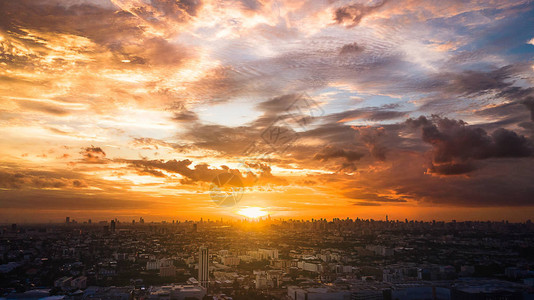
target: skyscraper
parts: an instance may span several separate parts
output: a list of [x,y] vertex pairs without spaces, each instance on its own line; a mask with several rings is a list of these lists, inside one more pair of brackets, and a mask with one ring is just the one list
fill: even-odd
[[201,285],[206,288],[208,287],[209,279],[209,265],[208,248],[203,246],[201,246],[199,250],[199,266],[198,270],[199,272],[198,279]]

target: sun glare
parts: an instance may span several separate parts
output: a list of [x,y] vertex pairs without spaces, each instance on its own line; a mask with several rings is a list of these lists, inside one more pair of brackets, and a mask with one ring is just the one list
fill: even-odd
[[259,207],[249,207],[241,209],[237,212],[237,213],[248,218],[259,218],[268,215],[268,212],[264,211],[263,208]]

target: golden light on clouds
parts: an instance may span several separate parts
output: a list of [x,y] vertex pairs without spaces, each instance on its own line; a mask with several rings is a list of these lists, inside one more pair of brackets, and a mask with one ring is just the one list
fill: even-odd
[[[40,221],[62,218],[64,214],[122,216],[144,213],[158,219],[171,217],[180,219],[224,216],[257,218],[269,214],[286,218],[379,216],[418,216],[428,219],[452,217],[452,207],[466,212],[480,206],[487,216],[497,216],[500,209],[522,208],[516,218],[524,218],[532,212],[531,196],[534,192],[532,160],[534,105],[532,61],[534,50],[532,35],[522,24],[532,23],[532,5],[527,1],[428,3],[420,0],[367,2],[277,1],[82,0],[78,1],[46,0],[3,1],[0,16],[0,163],[1,218],[16,221],[15,212],[37,213]],[[220,173],[230,173],[243,181],[243,200],[233,208],[221,208],[209,198],[209,186]]]

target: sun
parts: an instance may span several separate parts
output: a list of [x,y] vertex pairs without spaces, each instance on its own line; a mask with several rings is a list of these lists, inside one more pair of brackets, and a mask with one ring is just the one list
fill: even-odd
[[244,216],[248,218],[252,218],[254,219],[262,217],[268,215],[268,212],[264,211],[263,208],[259,207],[246,207],[248,208],[239,209],[241,210],[237,211],[237,214]]

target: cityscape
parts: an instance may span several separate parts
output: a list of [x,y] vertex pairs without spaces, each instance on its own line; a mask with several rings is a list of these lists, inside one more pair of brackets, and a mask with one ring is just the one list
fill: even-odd
[[116,220],[93,222],[67,219],[64,224],[31,224],[3,226],[0,237],[0,298],[5,299],[202,299],[465,299],[531,299],[534,295],[534,225],[530,220],[523,223],[466,221],[458,222],[403,220],[335,219],[289,220],[273,219],[269,216],[257,219],[147,222],[142,218],[128,222]]
[[523,300],[534,299],[534,52],[534,0],[0,0],[0,300]]

